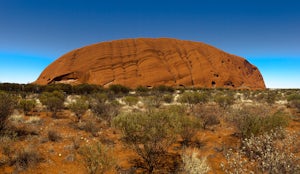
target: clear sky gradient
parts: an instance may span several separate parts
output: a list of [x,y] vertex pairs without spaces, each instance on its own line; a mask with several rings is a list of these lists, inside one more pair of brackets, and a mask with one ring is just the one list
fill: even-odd
[[225,51],[245,58],[258,67],[262,74],[268,88],[300,88],[300,0],[247,0],[243,1],[239,0],[134,0],[33,0],[0,0],[0,82],[28,83],[34,81],[45,67],[62,55],[71,50],[91,44],[116,39],[146,37],[166,37],[204,42]]

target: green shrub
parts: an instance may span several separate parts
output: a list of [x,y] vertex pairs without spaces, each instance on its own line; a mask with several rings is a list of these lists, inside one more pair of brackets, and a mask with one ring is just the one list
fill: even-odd
[[56,117],[57,112],[63,108],[64,107],[64,103],[65,97],[63,92],[61,91],[55,91],[51,92],[43,92],[40,96],[40,100],[42,104],[46,106],[48,110],[52,112],[52,116],[55,117]]
[[179,133],[182,139],[182,144],[186,146],[188,146],[192,139],[196,134],[199,129],[201,129],[202,125],[201,121],[198,119],[194,117],[190,116],[183,115],[179,117],[178,121],[179,121],[178,125]]
[[177,115],[173,113],[169,113],[165,111],[154,111],[145,113],[141,112],[129,113],[120,115],[113,120],[114,125],[122,131],[123,140],[129,147],[133,149],[142,160],[144,165],[143,168],[146,168],[149,173],[152,173],[161,164],[160,159],[167,153],[167,149],[173,144],[176,139],[177,121],[176,120]]
[[109,99],[108,95],[105,93],[97,93],[93,94],[90,98],[90,102],[93,103],[93,102],[96,103],[94,102],[99,103],[104,103],[108,101]]
[[33,110],[36,106],[36,101],[31,99],[22,99],[21,101],[20,99],[19,106],[24,112],[26,116],[27,114],[28,116],[28,112],[32,111],[32,108]]
[[69,104],[68,107],[73,113],[74,111],[76,118],[77,116],[77,121],[80,122],[83,115],[87,110],[89,108],[89,104],[88,101],[81,97],[82,98],[77,98],[76,101]]
[[100,143],[96,143],[98,144],[91,145],[87,145],[83,147],[82,146],[79,150],[80,153],[83,158],[84,162],[89,174],[93,174],[100,173],[102,174],[109,171],[115,167],[116,165],[116,161],[113,157],[112,152],[109,148],[105,146]]
[[137,104],[139,100],[138,97],[132,96],[125,96],[123,99],[126,104],[130,106],[135,105]]
[[193,104],[202,103],[207,103],[209,99],[208,95],[206,93],[190,92],[186,92],[182,94],[181,95],[178,100],[181,103]]
[[218,103],[219,106],[225,109],[229,107],[234,104],[234,100],[235,100],[233,95],[219,95],[215,96],[214,100],[217,104]]
[[247,138],[245,137],[255,136],[259,135],[265,132],[268,132],[274,129],[276,129],[280,127],[284,127],[288,125],[288,121],[289,117],[285,114],[283,112],[279,111],[275,113],[269,112],[271,111],[267,109],[262,107],[243,107],[242,109],[236,110],[238,111],[234,113],[234,121],[242,137]]
[[300,94],[292,94],[287,97],[288,105],[289,106],[295,108],[299,111],[300,111]]
[[287,101],[300,100],[300,94],[296,94],[298,93],[294,94],[296,93],[292,94],[291,94],[287,96]]

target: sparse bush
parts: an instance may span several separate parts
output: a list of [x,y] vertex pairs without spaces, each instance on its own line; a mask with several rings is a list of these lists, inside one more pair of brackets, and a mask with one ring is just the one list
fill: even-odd
[[137,104],[139,100],[138,97],[132,96],[125,96],[127,97],[123,97],[125,98],[123,99],[125,103],[129,105],[130,106],[136,105]]
[[223,170],[227,173],[270,173],[274,174],[289,173],[300,173],[300,162],[293,152],[295,149],[297,138],[296,134],[285,134],[284,131],[279,129],[279,130],[272,131],[264,133],[258,136],[252,136],[243,140],[242,143],[242,147],[235,152],[231,149],[227,152],[225,156],[227,160],[227,164],[221,164]]
[[181,115],[183,116],[179,116],[178,122],[179,121],[178,125],[179,133],[182,138],[183,142],[182,142],[185,146],[189,145],[189,144],[194,136],[195,136],[197,132],[201,127],[202,123],[196,118],[191,116]]
[[195,149],[193,150],[189,150],[191,151],[186,150],[182,155],[183,168],[183,172],[189,174],[205,174],[209,172],[210,171],[210,167],[208,163],[207,162],[207,158],[205,157],[200,158],[198,157],[198,153]]
[[300,94],[296,93],[293,93],[287,96],[287,101],[298,100],[300,100]]
[[300,111],[300,94],[290,94],[287,98],[288,104],[290,107],[294,107],[295,108],[299,111]]
[[219,118],[221,117],[222,113],[219,107],[214,105],[210,105],[198,104],[194,106],[192,110],[194,115],[202,120],[202,125],[205,130],[208,126],[211,126],[219,124],[220,122]]
[[265,132],[268,132],[274,129],[287,126],[288,122],[288,116],[282,112],[280,111],[273,113],[269,110],[263,107],[248,107],[244,106],[244,107],[240,109],[235,111],[233,118],[236,125],[242,137],[249,137],[253,135],[256,136]]
[[24,112],[26,116],[27,114],[28,116],[28,112],[32,111],[32,108],[33,110],[36,106],[36,101],[31,99],[22,99],[21,101],[20,99],[19,106]]
[[105,93],[95,93],[95,94],[91,96],[90,101],[91,99],[90,103],[104,103],[108,101],[108,99],[109,99],[107,94]]
[[16,102],[14,101],[14,97],[11,95],[0,91],[0,134],[4,130],[7,124],[8,117],[13,113],[13,110]]
[[116,165],[115,159],[113,157],[111,150],[107,147],[101,144],[102,143],[97,143],[97,144],[86,146],[80,148],[79,151],[83,158],[85,163],[85,165],[88,171],[88,173],[93,174],[100,173],[102,174],[109,171],[113,169]]
[[176,136],[176,129],[177,125],[176,119],[177,115],[173,113],[170,113],[162,111],[154,111],[145,113],[140,112],[123,114],[115,118],[113,122],[115,126],[121,130],[124,142],[132,149],[136,152],[139,157],[141,157],[144,166],[139,166],[146,169],[150,173],[157,169],[160,163],[161,163],[160,159],[167,153],[167,149],[174,143]]
[[25,170],[29,168],[29,167],[33,167],[39,163],[43,161],[43,158],[37,150],[32,148],[24,148],[26,149],[21,148],[21,150],[17,151],[16,155],[13,160],[13,162],[18,170]]
[[81,97],[79,98],[77,98],[75,102],[70,103],[68,107],[72,112],[74,112],[78,122],[80,122],[83,115],[87,110],[89,108],[89,104],[88,101]]
[[41,103],[47,107],[47,109],[51,111],[52,112],[52,116],[55,118],[58,111],[62,109],[64,107],[64,103],[65,97],[63,92],[61,91],[55,91],[51,92],[44,92],[40,95],[40,99]]
[[181,95],[178,100],[180,103],[184,103],[192,105],[194,104],[201,103],[207,103],[209,99],[208,95],[206,93],[192,92],[186,92],[182,94]]
[[172,94],[166,94],[162,96],[162,100],[167,103],[172,103],[173,99],[173,98]]
[[96,101],[92,103],[91,104],[91,109],[92,111],[95,115],[96,116],[102,120],[107,122],[110,126],[111,123],[111,120],[119,114],[120,107],[118,105],[110,103],[104,103]]
[[174,106],[169,106],[166,111],[167,113],[177,115],[179,116],[173,118],[175,122],[176,120],[177,130],[176,132],[178,132],[182,139],[182,144],[186,146],[188,146],[192,139],[196,134],[199,129],[201,129],[202,125],[202,123],[200,120],[193,116],[190,116],[186,115],[186,107],[178,105],[172,105]]
[[234,100],[235,100],[233,95],[219,95],[215,96],[214,100],[217,104],[218,103],[219,106],[225,109],[229,107],[234,104]]
[[89,120],[85,122],[80,122],[82,123],[78,125],[78,128],[81,130],[83,130],[90,133],[94,136],[97,136],[97,133],[100,129],[100,127],[98,126],[96,121],[92,120]]
[[158,94],[159,95],[152,96],[148,96],[143,98],[143,100],[144,104],[148,107],[146,108],[154,108],[152,107],[157,108],[159,108],[161,106],[162,100],[162,96]]
[[53,130],[49,130],[48,133],[48,140],[55,142],[58,142],[61,138],[61,137],[58,132]]

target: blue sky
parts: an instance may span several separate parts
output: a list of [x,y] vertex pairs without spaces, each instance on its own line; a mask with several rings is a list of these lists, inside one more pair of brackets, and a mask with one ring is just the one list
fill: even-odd
[[139,0],[111,0],[107,1],[95,0],[0,0],[0,82],[7,82],[28,83],[34,81],[45,67],[63,54],[76,48],[99,42],[125,38],[152,37],[167,37],[204,42],[230,53],[246,58],[260,69],[268,88],[300,88],[300,1],[296,0],[253,0],[249,1],[233,0]]

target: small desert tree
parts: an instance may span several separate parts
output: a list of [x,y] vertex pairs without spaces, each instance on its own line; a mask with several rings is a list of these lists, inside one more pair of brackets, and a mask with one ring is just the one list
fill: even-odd
[[176,123],[176,115],[163,111],[153,111],[145,113],[140,112],[125,114],[120,115],[114,119],[114,125],[121,130],[123,135],[123,139],[127,145],[135,151],[142,160],[144,165],[140,166],[146,169],[150,173],[157,169],[160,163],[160,159],[167,153],[167,150],[170,145],[174,143],[175,139],[177,126]]
[[63,92],[61,91],[54,91],[52,92],[45,92],[41,94],[40,99],[41,103],[46,106],[48,110],[52,112],[53,115],[51,116],[56,117],[57,112],[64,107],[64,103],[65,97]]
[[83,98],[79,98],[77,99],[76,100],[76,101],[69,104],[68,107],[73,113],[74,111],[76,118],[77,116],[77,121],[80,122],[81,120],[82,115],[86,112],[89,106],[89,103]]
[[221,108],[216,105],[208,105],[198,104],[193,107],[193,113],[196,117],[201,119],[203,128],[205,129],[209,126],[211,126],[216,125],[220,123],[220,121],[219,119],[222,114],[221,110],[219,109]]
[[14,98],[12,95],[0,91],[0,132],[2,132],[5,128],[7,123],[8,117],[12,114],[14,107],[15,103]]

